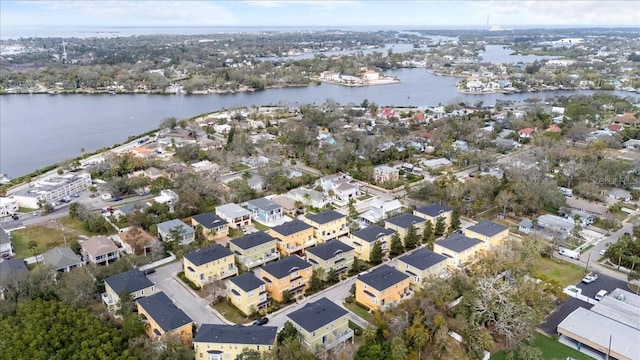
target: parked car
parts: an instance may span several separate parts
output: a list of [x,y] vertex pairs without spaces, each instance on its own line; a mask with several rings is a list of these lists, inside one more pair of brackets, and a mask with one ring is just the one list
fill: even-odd
[[79,198],[80,195],[76,193],[77,194],[72,194],[71,197],[75,198]]
[[267,317],[262,317],[261,319],[257,320],[253,323],[253,325],[260,326],[267,324],[269,320]]
[[156,269],[152,268],[148,269],[147,269],[142,272],[146,275],[149,275],[155,273],[156,271]]
[[37,212],[33,212],[32,215],[34,216],[38,216],[39,213]]
[[588,284],[593,282],[597,280],[598,279],[598,275],[592,272],[591,272],[585,276],[582,280],[583,283]]
[[599,254],[600,256],[604,256],[606,252],[606,249],[601,249],[603,250],[600,250]]
[[13,214],[12,217],[13,220],[19,220],[19,216],[17,214]]
[[606,290],[601,290],[594,296],[595,300],[599,301],[603,299],[608,293]]

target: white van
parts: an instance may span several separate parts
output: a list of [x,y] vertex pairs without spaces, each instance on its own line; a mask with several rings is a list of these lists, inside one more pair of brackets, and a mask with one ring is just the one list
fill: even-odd
[[605,297],[608,293],[606,290],[601,290],[594,296],[595,300],[599,301]]
[[559,254],[565,256],[578,260],[580,258],[580,254],[579,252],[563,248],[560,248],[559,250]]

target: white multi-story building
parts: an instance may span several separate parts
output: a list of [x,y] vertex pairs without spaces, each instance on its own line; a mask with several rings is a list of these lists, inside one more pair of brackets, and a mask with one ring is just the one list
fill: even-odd
[[69,174],[61,176],[57,176],[45,179],[28,188],[12,194],[12,197],[16,200],[19,207],[32,208],[38,208],[39,201],[42,200],[52,203],[78,193],[88,188],[91,184],[91,177],[89,173],[82,173],[78,174]]
[[17,200],[16,200],[12,198],[0,197],[0,217],[10,216],[18,210],[18,205]]

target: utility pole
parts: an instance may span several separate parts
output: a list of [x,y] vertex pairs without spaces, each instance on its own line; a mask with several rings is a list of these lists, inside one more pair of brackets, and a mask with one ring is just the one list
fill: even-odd
[[590,262],[590,257],[591,253],[589,253],[588,256],[588,258],[586,263],[585,270],[588,270],[589,260]]
[[605,360],[609,360],[610,356],[611,346],[612,339],[612,335],[610,333],[609,343],[606,356],[605,359]]

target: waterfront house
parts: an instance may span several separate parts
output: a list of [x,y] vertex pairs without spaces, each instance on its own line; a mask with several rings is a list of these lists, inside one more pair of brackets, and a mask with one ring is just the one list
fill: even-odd
[[416,208],[413,212],[413,214],[426,220],[430,221],[434,228],[439,219],[442,218],[445,226],[445,230],[449,229],[451,222],[452,213],[453,213],[452,209],[445,205],[436,204],[434,203],[427,205]]
[[304,221],[310,225],[315,229],[314,234],[315,237],[318,242],[325,242],[348,234],[349,230],[347,223],[347,219],[346,215],[341,214],[333,210],[327,210],[314,215],[307,215]]
[[217,244],[210,247],[196,250],[185,255],[183,259],[183,270],[186,278],[191,281],[196,285],[201,287],[213,281],[224,279],[238,274],[238,269],[235,264],[235,260],[232,251],[221,245]]
[[316,240],[314,237],[314,228],[310,225],[300,220],[295,219],[293,220],[271,228],[269,232],[273,236],[278,239],[277,246],[278,251],[284,256],[287,256],[299,251],[304,252],[305,249],[316,244]]
[[229,244],[229,248],[233,253],[238,263],[243,264],[248,270],[265,263],[279,259],[280,255],[276,249],[277,239],[263,232],[259,231],[233,240]]
[[42,254],[42,262],[48,265],[52,266],[53,269],[58,272],[68,272],[76,268],[83,267],[83,260],[68,247],[56,247]]
[[266,288],[264,281],[255,276],[253,272],[249,271],[237,276],[232,277],[227,280],[226,290],[227,299],[240,310],[244,314],[248,316],[256,312],[266,310],[268,303]]
[[205,238],[209,240],[215,240],[224,237],[228,236],[228,222],[220,217],[210,212],[199,214],[191,217],[192,226],[196,228],[201,225],[202,229],[202,233]]
[[409,228],[413,226],[419,236],[421,234],[426,223],[426,219],[409,213],[404,213],[385,220],[385,227],[389,229],[395,230],[400,236],[403,241]]
[[292,298],[302,294],[308,288],[312,274],[312,265],[296,255],[292,255],[265,265],[260,270],[260,277],[265,281],[267,291],[271,298],[277,301],[283,301],[285,292],[289,294]]
[[348,311],[334,303],[324,296],[316,301],[308,303],[303,307],[286,315],[301,335],[303,344],[309,349],[314,350],[319,346],[329,350],[341,343],[353,339],[354,334],[353,330],[349,328],[349,315]]
[[481,240],[490,247],[495,247],[504,244],[509,234],[509,230],[506,226],[485,220],[463,230],[464,234],[469,237]]
[[172,300],[163,292],[156,293],[136,300],[138,314],[141,316],[146,325],[145,329],[148,336],[153,339],[160,339],[164,340],[170,337],[177,337],[185,343],[190,343],[192,336],[193,320],[174,304]]
[[271,223],[280,220],[284,215],[284,211],[282,207],[278,204],[268,199],[264,198],[259,198],[247,202],[247,207],[251,214],[253,219],[260,222],[265,223]]
[[239,359],[244,350],[252,350],[261,353],[270,352],[276,343],[277,327],[273,326],[254,326],[232,325],[203,324],[197,332],[193,340],[195,356],[195,360],[216,360]]
[[356,301],[372,310],[385,310],[394,305],[399,301],[407,298],[414,294],[410,287],[410,277],[407,275],[385,264],[367,273],[359,275],[356,280]]
[[168,221],[157,224],[157,228],[158,234],[160,238],[163,242],[172,241],[177,241],[181,245],[186,245],[192,243],[195,239],[195,233],[194,229],[187,224],[182,221],[178,219],[174,219]]
[[119,257],[119,250],[112,240],[104,236],[96,236],[84,241],[80,244],[84,260],[97,265],[100,264],[108,264],[118,259]]
[[323,274],[323,279],[326,280],[327,276],[332,269],[339,275],[347,272],[352,265],[354,260],[354,249],[350,246],[338,240],[331,240],[327,242],[307,249],[305,256],[306,261],[312,264],[315,270],[321,269]]
[[384,256],[388,255],[392,238],[396,231],[391,229],[384,228],[377,225],[368,226],[370,227],[353,232],[350,237],[351,242],[354,248],[354,254],[359,260],[370,261],[370,253],[376,242],[381,242],[381,246]]
[[251,212],[244,208],[236,204],[232,203],[229,203],[216,207],[216,215],[227,221],[231,227],[236,228],[240,228],[248,226],[251,224]]
[[476,254],[483,250],[486,246],[484,242],[478,239],[468,237],[462,234],[457,233],[434,242],[434,252],[444,255],[450,258],[449,264],[453,267],[456,266],[461,267],[472,261]]
[[139,269],[135,268],[134,269],[104,279],[105,289],[105,293],[102,294],[102,298],[106,305],[111,309],[117,306],[120,300],[120,296],[123,294],[129,294],[133,300],[142,297],[151,295],[156,292],[155,284],[148,279]]
[[410,276],[411,285],[415,289],[422,289],[424,280],[433,275],[442,275],[446,270],[448,262],[448,258],[444,255],[438,254],[425,248],[420,248],[397,259],[396,268],[400,271]]

